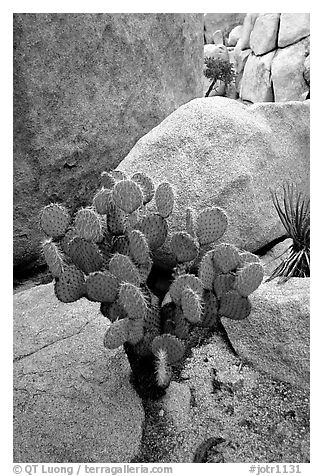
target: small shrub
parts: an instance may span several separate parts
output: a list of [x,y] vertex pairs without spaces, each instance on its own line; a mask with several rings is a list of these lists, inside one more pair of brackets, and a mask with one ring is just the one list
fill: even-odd
[[210,86],[208,90],[205,95],[205,97],[208,97],[215,85],[217,81],[223,81],[225,85],[225,89],[234,79],[235,75],[233,68],[233,66],[228,60],[220,59],[221,58],[206,57],[204,60],[205,67],[204,70],[204,74],[211,82]]
[[271,191],[273,202],[280,219],[288,235],[293,241],[286,258],[273,272],[267,280],[267,282],[279,276],[281,277],[280,281],[285,281],[291,277],[310,277],[310,200],[302,192],[298,191],[294,184],[285,184],[283,187],[283,205],[280,204],[277,194]]

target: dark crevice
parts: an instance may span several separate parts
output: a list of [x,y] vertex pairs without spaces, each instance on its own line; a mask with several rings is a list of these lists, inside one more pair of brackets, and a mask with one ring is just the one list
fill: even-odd
[[284,235],[280,237],[275,239],[258,249],[252,252],[255,254],[259,256],[263,256],[269,252],[273,247],[290,237],[288,235]]
[[276,49],[281,50],[282,50],[289,47],[294,45],[304,40],[305,39],[310,37],[310,35],[305,35],[305,36],[301,38],[294,42],[282,47],[281,46]]

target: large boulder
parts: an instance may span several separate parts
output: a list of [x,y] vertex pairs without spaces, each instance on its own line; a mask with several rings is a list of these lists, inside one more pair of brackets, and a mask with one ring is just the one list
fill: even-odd
[[250,47],[250,36],[259,13],[247,13],[244,19],[243,26],[241,33],[240,39],[241,41],[241,48],[242,50],[251,48]]
[[278,39],[278,47],[282,48],[292,44],[310,35],[310,13],[281,13],[280,19],[280,23]]
[[235,70],[236,75],[235,78],[235,83],[236,89],[239,93],[240,89],[240,85],[244,70],[246,62],[250,53],[251,53],[251,49],[249,49],[241,50],[241,39],[239,39],[235,47],[234,46],[233,57],[233,62]]
[[224,39],[222,30],[217,30],[213,33],[212,38],[213,42],[215,45],[222,44],[224,43]]
[[238,25],[232,29],[229,35],[227,45],[232,47],[236,46],[237,43],[240,38],[242,31],[243,27],[242,25]]
[[284,235],[284,229],[279,220],[270,195],[270,189],[280,188],[284,180],[292,180],[308,191],[309,187],[309,101],[282,104],[274,103],[261,103],[249,106],[227,98],[216,97],[196,99],[181,107],[141,139],[117,168],[130,175],[138,171],[148,173],[157,184],[167,180],[174,186],[177,197],[175,208],[170,220],[170,231],[185,229],[185,210],[189,205],[197,212],[207,206],[221,206],[226,210],[229,218],[229,227],[223,239],[251,251],[257,250],[276,238]]
[[[243,100],[255,103],[258,102],[273,102],[274,100],[273,90],[271,78],[271,67],[275,52],[273,51],[261,56],[257,56],[252,53],[247,56],[240,84],[240,96]],[[250,50],[242,50],[246,52]]]
[[307,38],[284,48],[278,49],[272,63],[272,79],[275,101],[282,101],[303,100],[306,98],[309,91],[309,86],[306,82],[304,76],[304,62],[309,53],[309,39]]
[[222,44],[216,44],[218,45],[212,44],[207,44],[205,45],[204,46],[204,58],[210,57],[221,60],[229,61],[229,55],[228,50],[226,46]]
[[277,46],[277,38],[279,26],[280,13],[266,13],[264,14],[260,14],[255,21],[253,28],[250,35],[250,47],[256,55],[262,55],[274,50]]
[[263,284],[250,296],[252,304],[252,312],[245,320],[235,321],[223,317],[222,321],[232,345],[239,355],[258,369],[270,374],[274,378],[308,389],[310,381],[310,278],[292,278],[285,283],[279,284],[279,277],[274,280]]
[[113,168],[124,158],[136,141],[178,107],[193,98],[202,96],[201,72],[203,65],[203,14],[160,13],[138,14],[98,14],[30,13],[14,15],[14,266],[24,269],[39,258],[40,233],[37,222],[39,209],[52,201],[64,202],[73,209],[86,204],[98,185],[99,172]]
[[141,401],[129,382],[130,368],[125,354],[120,350],[107,351],[103,346],[103,337],[109,322],[99,312],[99,305],[83,299],[71,304],[63,304],[55,297],[52,283],[18,293],[14,297],[14,424],[13,457],[15,462],[78,463],[84,462],[103,463],[118,463],[131,460],[138,450],[141,438],[144,413]]

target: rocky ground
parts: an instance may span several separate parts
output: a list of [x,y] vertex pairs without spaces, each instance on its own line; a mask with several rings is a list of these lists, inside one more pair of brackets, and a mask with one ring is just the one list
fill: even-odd
[[[258,352],[250,352],[250,344],[243,329],[263,325],[258,308],[267,309],[261,291],[266,286],[274,292],[276,283],[263,284],[253,298],[254,313],[233,332],[227,321],[214,332],[198,329],[191,335],[187,358],[174,373],[174,378],[164,397],[157,400],[141,398],[130,384],[130,367],[123,350],[107,351],[102,343],[108,321],[99,313],[98,304],[82,299],[72,304],[63,304],[55,298],[52,283],[33,287],[30,281],[14,295],[14,461],[71,462],[172,462],[176,463],[203,462],[309,462],[309,390],[308,341],[295,335],[286,343],[284,333],[279,341],[270,341],[277,322],[267,323],[257,339]],[[303,317],[304,338],[308,321],[308,308],[295,305],[293,313]],[[292,291],[280,310],[282,321],[291,305]],[[271,366],[267,364],[270,358],[275,363]]]

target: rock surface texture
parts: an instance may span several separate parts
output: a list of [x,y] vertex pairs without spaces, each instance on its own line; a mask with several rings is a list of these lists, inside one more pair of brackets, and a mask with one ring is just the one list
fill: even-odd
[[[306,99],[309,93],[309,81],[305,80],[307,76],[308,66],[306,59],[310,53],[310,15],[306,13],[248,13],[245,17],[241,34],[235,54],[235,68],[241,70],[245,56],[244,51],[251,49],[249,60],[245,64],[243,72],[240,71],[237,83],[237,90],[240,98],[245,101],[254,102],[263,102],[270,101],[282,102],[294,100],[302,101]],[[261,74],[265,62],[266,74]],[[258,62],[256,67],[256,61],[252,56],[257,56]],[[258,93],[255,89],[263,92]],[[266,55],[266,60],[262,59]]]
[[274,93],[276,101],[298,100],[301,98],[305,99],[309,91],[309,85],[305,80],[304,74],[306,75],[307,70],[304,64],[309,50],[309,38],[306,38],[284,48],[278,49],[272,62],[271,71],[271,75]]
[[[262,102],[274,102],[274,97],[271,78],[271,66],[273,58],[275,54],[274,52],[270,52],[261,56],[256,56],[254,53],[248,54],[243,73],[240,85],[240,96],[245,100],[253,103]],[[243,59],[244,57],[241,53],[240,57],[243,65]],[[243,51],[249,51],[248,49]]]
[[284,180],[294,181],[309,190],[309,101],[284,103],[264,103],[248,106],[230,99],[217,97],[196,99],[181,107],[140,140],[118,167],[129,175],[137,171],[148,172],[156,184],[167,180],[174,186],[176,194],[176,205],[170,221],[171,231],[185,229],[185,210],[189,205],[197,212],[206,206],[221,206],[227,213],[230,225],[222,240],[233,243],[239,247],[254,251],[285,233],[272,202],[270,189],[280,189]]
[[142,454],[147,462],[174,463],[267,463],[271,461],[296,463],[309,462],[310,455],[309,398],[309,390],[287,383],[278,381],[246,364],[231,352],[219,336],[214,335],[199,347],[194,349],[191,356],[185,363],[177,382],[173,382],[153,418],[146,419],[146,432],[143,438]]
[[285,283],[278,284],[278,277],[272,281],[262,284],[250,297],[252,304],[252,312],[244,321],[235,321],[225,318],[221,318],[233,346],[241,358],[251,363],[256,368],[270,374],[274,378],[304,388],[309,388],[310,378],[310,310],[309,306],[310,294],[310,278],[292,278]]
[[253,28],[250,35],[250,47],[255,55],[262,55],[267,53],[273,50],[277,47],[277,36],[279,27],[279,23],[280,15],[279,13],[260,14],[255,21]]
[[201,75],[203,64],[203,15],[170,13],[124,14],[27,13],[14,15],[14,264],[17,269],[33,265],[39,258],[40,233],[37,224],[38,213],[41,206],[54,201],[62,202],[74,209],[88,203],[89,195],[96,189],[100,172],[113,168],[124,158],[136,141],[182,104],[203,94]]
[[280,16],[280,24],[278,40],[278,47],[281,48],[288,46],[295,43],[300,40],[310,35],[310,13],[282,13]]
[[82,299],[72,304],[63,304],[56,299],[52,284],[36,287],[14,295],[14,462],[37,463],[41,462],[52,463],[100,462],[113,463],[128,461],[136,454],[140,443],[144,413],[141,402],[129,381],[129,365],[124,353],[120,350],[108,351],[103,347],[103,336],[109,322],[99,313],[98,304]]

